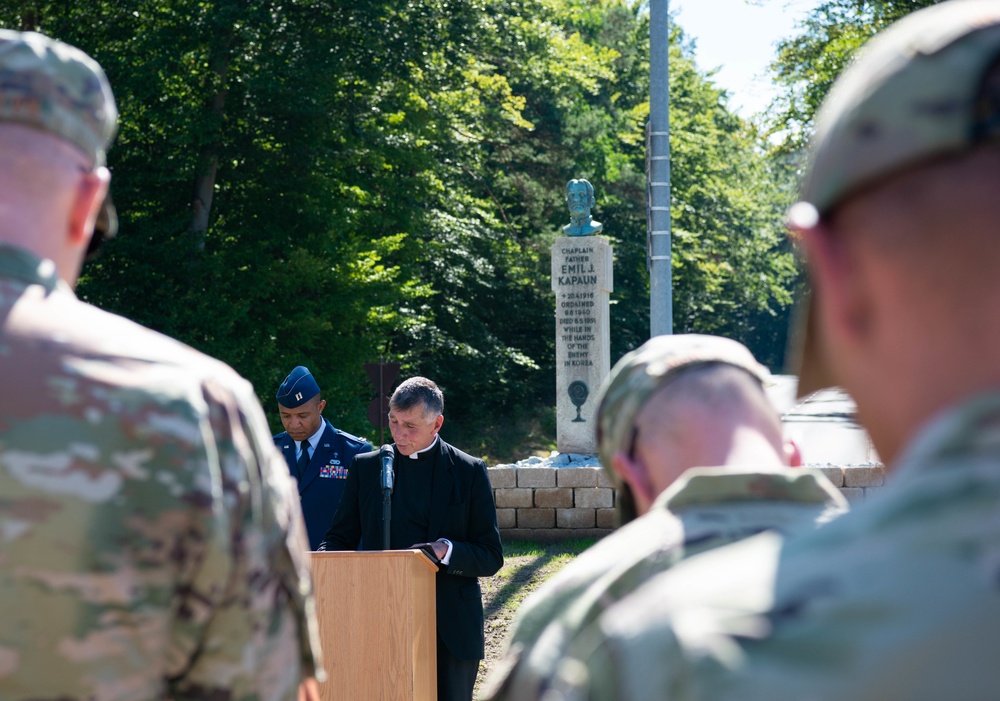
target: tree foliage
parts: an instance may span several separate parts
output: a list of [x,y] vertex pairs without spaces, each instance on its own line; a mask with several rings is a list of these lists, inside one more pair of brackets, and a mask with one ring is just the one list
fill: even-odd
[[810,11],[801,24],[798,34],[779,43],[777,55],[771,67],[775,80],[782,88],[771,108],[772,132],[782,134],[782,150],[787,153],[800,152],[812,131],[814,118],[819,107],[837,77],[850,62],[864,43],[882,29],[915,10],[935,4],[943,0],[828,0]]
[[[80,281],[80,296],[226,360],[254,382],[266,407],[273,409],[272,390],[295,364],[310,365],[331,401],[328,416],[345,430],[371,434],[364,414],[371,394],[361,365],[382,356],[403,363],[403,375],[426,374],[441,383],[448,401],[449,438],[478,452],[490,451],[497,429],[554,404],[554,313],[549,281],[549,247],[565,222],[564,185],[572,177],[588,178],[599,196],[595,212],[616,250],[612,322],[613,359],[641,343],[648,335],[648,278],[645,259],[644,127],[648,113],[648,18],[640,3],[628,0],[263,0],[96,0],[89,4],[0,0],[0,25],[41,31],[82,47],[105,67],[120,105],[120,134],[108,157],[122,231]],[[788,200],[788,173],[768,159],[755,130],[728,110],[724,93],[694,66],[692,49],[675,27],[671,45],[672,199],[675,330],[723,333],[743,340],[773,367],[781,362],[784,320],[796,271],[781,234],[780,216]]]

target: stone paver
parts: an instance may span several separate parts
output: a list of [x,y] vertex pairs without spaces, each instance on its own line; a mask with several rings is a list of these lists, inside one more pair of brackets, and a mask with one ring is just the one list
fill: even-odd
[[552,489],[536,489],[534,493],[534,503],[535,507],[544,508],[572,508],[574,504],[573,499],[573,490],[565,488],[554,488]]
[[835,487],[844,487],[844,472],[842,468],[837,466],[827,466],[816,468],[820,470]]
[[879,465],[877,466],[853,466],[845,467],[844,472],[844,487],[876,487],[884,485],[884,468]]
[[580,467],[582,468],[572,468],[558,469],[556,473],[557,483],[558,487],[596,487],[597,484],[599,468]]
[[582,488],[574,490],[574,505],[578,508],[609,508],[613,506],[613,491],[610,489],[594,488],[595,489]]
[[556,514],[556,524],[558,528],[567,528],[571,529],[592,528],[596,526],[595,509],[568,508],[570,509],[557,509]]
[[613,508],[608,508],[604,509],[596,509],[596,520],[598,528],[606,528],[611,529],[617,527],[617,521],[616,510]]
[[496,508],[512,508],[533,507],[533,490],[529,489],[498,489],[494,491]]
[[615,486],[607,472],[607,471],[602,468],[597,470],[598,482],[597,486],[601,488],[612,488]]
[[526,487],[537,488],[549,488],[556,487],[556,474],[557,468],[531,467],[527,468],[522,468],[517,470],[517,479],[518,487],[522,488]]
[[516,527],[516,509],[510,508],[496,510],[498,525],[499,529],[507,529]]
[[533,529],[538,529],[551,528],[555,526],[555,509],[517,509],[517,527],[520,529],[526,528]]
[[517,469],[508,467],[503,467],[499,468],[488,468],[488,475],[491,485],[494,489],[509,488],[515,488],[517,485]]
[[601,538],[613,532],[609,529],[594,528],[589,529],[549,528],[543,529],[528,529],[516,528],[501,530],[501,536],[505,541],[516,540],[530,540],[538,542],[554,542],[572,539]]

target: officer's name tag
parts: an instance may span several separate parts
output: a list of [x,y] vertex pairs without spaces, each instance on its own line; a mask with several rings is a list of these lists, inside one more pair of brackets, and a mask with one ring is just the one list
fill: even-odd
[[340,465],[340,460],[334,460],[329,464],[321,466],[320,476],[321,478],[342,479],[346,479],[348,474],[348,467]]

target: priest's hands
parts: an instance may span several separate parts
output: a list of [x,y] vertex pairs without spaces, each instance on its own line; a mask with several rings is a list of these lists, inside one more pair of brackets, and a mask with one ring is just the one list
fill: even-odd
[[430,555],[433,553],[432,559],[436,562],[440,562],[444,558],[447,553],[448,547],[446,543],[438,541],[433,542],[413,544],[409,549],[418,549],[423,551]]

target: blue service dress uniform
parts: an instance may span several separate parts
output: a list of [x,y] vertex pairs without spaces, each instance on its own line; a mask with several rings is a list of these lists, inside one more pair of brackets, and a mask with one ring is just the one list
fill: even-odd
[[285,431],[274,436],[274,441],[284,457],[293,478],[297,481],[302,511],[306,524],[311,551],[317,550],[331,524],[341,498],[350,466],[355,455],[371,451],[373,447],[363,439],[335,428],[329,421],[324,418],[325,428],[303,475],[298,474],[296,463],[296,443]]

